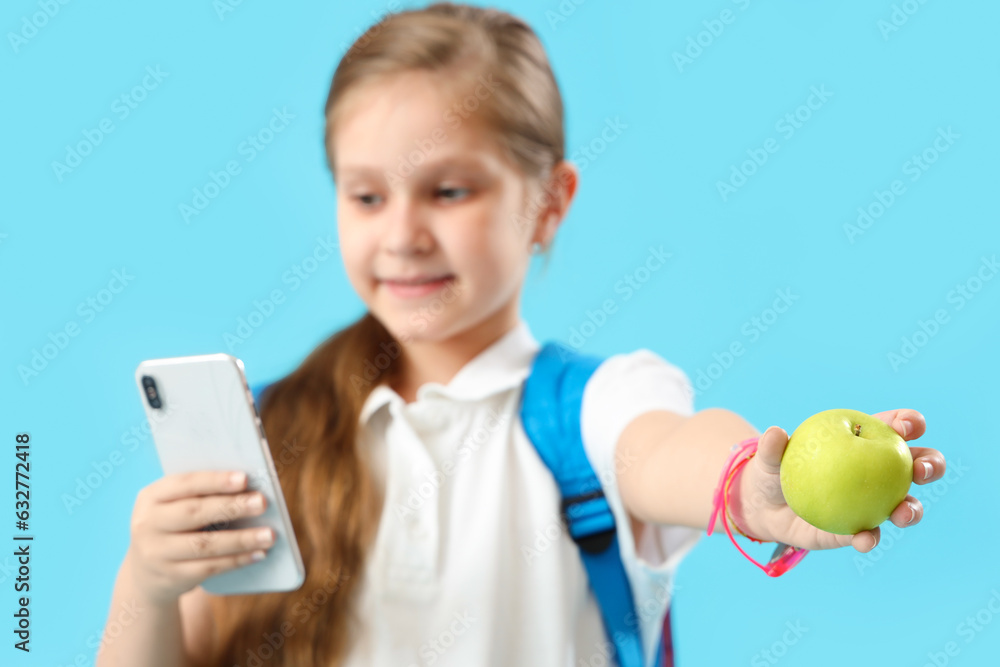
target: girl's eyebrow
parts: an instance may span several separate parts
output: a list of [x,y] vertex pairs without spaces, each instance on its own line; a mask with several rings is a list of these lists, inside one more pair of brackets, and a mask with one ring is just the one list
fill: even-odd
[[[404,160],[412,169],[411,177],[425,173],[430,176],[450,168],[466,168],[488,170],[487,162],[475,155],[451,155],[435,161],[425,162],[415,165],[409,160]],[[343,177],[370,175],[384,177],[387,173],[382,169],[377,167],[365,165],[347,165],[338,169]],[[392,173],[397,176],[398,165]]]

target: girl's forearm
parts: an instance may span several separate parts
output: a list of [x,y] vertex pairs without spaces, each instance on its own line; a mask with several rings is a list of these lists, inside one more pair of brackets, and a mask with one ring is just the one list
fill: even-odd
[[189,663],[185,656],[179,605],[179,599],[168,603],[146,601],[137,593],[132,582],[130,558],[126,554],[117,577],[101,645],[96,658],[95,667],[131,667],[137,665],[148,667],[189,667]]
[[[733,445],[747,438],[759,435],[758,431],[742,417],[728,410],[710,408],[699,412],[688,418],[665,411],[653,411],[639,416],[626,427],[617,444],[616,454],[620,463],[617,472],[619,490],[625,507],[634,518],[644,522],[687,526],[706,529],[712,512],[712,498],[721,472]],[[741,525],[746,526],[739,513],[740,492],[737,487],[731,497],[734,501],[732,508],[734,519]],[[723,530],[721,517],[714,529]]]

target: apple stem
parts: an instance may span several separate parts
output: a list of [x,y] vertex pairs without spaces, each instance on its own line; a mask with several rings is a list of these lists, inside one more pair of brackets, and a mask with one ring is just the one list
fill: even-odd
[[861,425],[859,424],[855,424],[854,429],[854,435],[856,436],[860,436],[861,429]]

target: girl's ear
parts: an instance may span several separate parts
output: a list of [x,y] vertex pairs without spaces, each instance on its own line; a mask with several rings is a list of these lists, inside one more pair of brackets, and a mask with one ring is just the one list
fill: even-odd
[[542,248],[547,248],[553,240],[559,226],[567,214],[576,192],[579,176],[579,172],[575,164],[567,160],[563,160],[554,166],[547,180],[542,186],[544,193],[542,200],[545,204],[538,213],[538,221],[532,241],[541,244]]

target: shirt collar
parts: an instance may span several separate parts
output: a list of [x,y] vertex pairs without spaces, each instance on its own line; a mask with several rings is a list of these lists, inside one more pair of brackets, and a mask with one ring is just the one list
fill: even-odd
[[[416,394],[417,401],[431,395],[439,395],[453,400],[476,401],[518,385],[528,376],[534,358],[540,347],[524,319],[519,319],[518,324],[491,344],[463,366],[446,385],[435,382],[426,382],[418,388]],[[360,416],[360,423],[365,424],[375,412],[384,405],[394,401],[402,402],[402,398],[386,384],[382,383],[374,388],[363,405]]]

